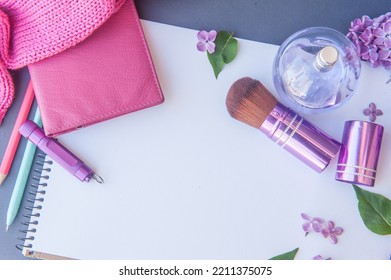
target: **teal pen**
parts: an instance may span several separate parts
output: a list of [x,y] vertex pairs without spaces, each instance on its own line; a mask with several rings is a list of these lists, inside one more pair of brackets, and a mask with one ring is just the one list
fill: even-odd
[[[6,228],[7,232],[14,220],[18,213],[21,202],[23,196],[27,181],[30,170],[32,165],[37,145],[36,147],[31,141],[27,141],[26,148],[22,160],[13,191],[7,213]],[[40,113],[37,107],[34,117],[34,122],[41,126],[42,124]]]

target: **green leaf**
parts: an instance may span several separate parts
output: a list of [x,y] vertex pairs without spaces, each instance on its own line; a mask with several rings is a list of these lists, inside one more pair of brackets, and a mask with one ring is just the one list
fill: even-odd
[[365,190],[355,185],[353,185],[356,195],[358,199],[358,206],[359,212],[364,223],[368,229],[377,234],[382,235],[386,235],[391,234],[391,201],[385,197],[379,194],[373,193]]
[[209,61],[212,66],[216,80],[219,74],[222,70],[224,66],[224,62],[222,58],[222,56],[216,56],[214,52],[213,54],[208,53],[208,57]]
[[295,257],[299,249],[300,248],[297,248],[293,250],[280,255],[278,255],[274,257],[270,258],[270,260],[294,260]]
[[208,54],[208,58],[212,66],[216,79],[222,70],[225,64],[227,64],[233,61],[237,54],[238,44],[237,40],[233,37],[233,33],[229,33],[225,31],[220,31],[217,35],[215,41],[215,50],[213,54]]

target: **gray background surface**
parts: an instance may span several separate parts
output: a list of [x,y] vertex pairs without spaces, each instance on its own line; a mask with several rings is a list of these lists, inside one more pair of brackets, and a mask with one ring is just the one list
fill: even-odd
[[[135,0],[140,18],[200,30],[225,30],[235,32],[236,37],[269,43],[280,44],[291,34],[303,28],[314,26],[323,26],[333,28],[346,34],[352,20],[363,15],[367,15],[371,17],[376,17],[391,10],[391,1],[385,0],[366,1],[362,0],[346,0],[342,1],[334,0],[232,0]],[[26,142],[22,139],[9,175],[0,187],[0,259],[25,259],[15,245],[22,242],[16,238],[24,236],[19,230],[26,227],[20,223],[27,220],[22,216],[29,212],[23,209],[27,204],[24,199],[20,213],[8,232],[5,231],[6,215],[8,205]],[[24,68],[13,72],[15,84],[15,99],[0,128],[0,160],[4,154],[29,78],[28,70]]]

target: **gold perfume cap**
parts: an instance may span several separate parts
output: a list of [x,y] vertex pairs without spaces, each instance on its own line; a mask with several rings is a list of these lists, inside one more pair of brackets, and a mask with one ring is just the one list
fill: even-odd
[[333,46],[326,46],[319,51],[316,56],[316,65],[321,69],[332,67],[337,61],[339,56],[338,50]]

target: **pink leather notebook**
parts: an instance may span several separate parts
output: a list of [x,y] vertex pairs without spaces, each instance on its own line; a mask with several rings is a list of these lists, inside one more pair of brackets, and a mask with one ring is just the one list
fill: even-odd
[[162,103],[164,99],[147,45],[133,0],[127,0],[123,7],[89,37],[77,45],[59,54],[29,65],[29,70],[42,118],[44,130],[47,136],[56,136],[79,128]]

